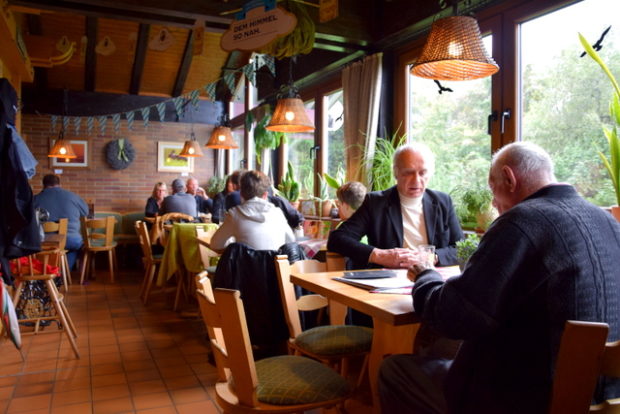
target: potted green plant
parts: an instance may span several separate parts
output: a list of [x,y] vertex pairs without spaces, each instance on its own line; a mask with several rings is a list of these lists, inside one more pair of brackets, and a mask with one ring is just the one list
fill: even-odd
[[493,196],[490,190],[485,187],[480,186],[469,188],[464,190],[460,198],[463,205],[468,213],[470,218],[474,218],[476,222],[477,226],[480,230],[486,230],[496,217],[496,212],[492,206],[492,202]]
[[[268,151],[278,148],[281,143],[286,141],[286,134],[284,133],[267,130],[266,127],[270,122],[272,115],[267,106],[266,108],[264,116],[256,122],[253,133],[254,133],[255,152],[258,162],[261,166],[262,171],[267,174],[269,167],[268,163],[269,159],[267,155]],[[249,111],[246,116],[245,123],[246,129],[250,130],[255,120],[253,113]]]
[[326,172],[322,174],[328,186],[335,191],[343,185],[346,181],[346,172],[340,165],[336,172],[336,176],[332,176]]
[[603,125],[603,130],[609,145],[609,158],[601,151],[598,152],[601,159],[610,176],[616,196],[618,205],[611,207],[611,211],[616,220],[620,221],[620,141],[617,131],[617,126],[620,126],[620,86],[616,79],[607,66],[583,35],[579,34],[580,41],[589,56],[599,65],[610,80],[615,91],[613,98],[610,104],[610,113],[612,121],[616,124],[610,129]]
[[215,176],[211,176],[207,182],[207,186],[206,191],[209,197],[213,198],[220,192],[224,190],[226,182],[226,178]]
[[289,160],[288,165],[287,172],[278,185],[277,191],[280,196],[288,200],[292,206],[296,209],[299,207],[299,202],[300,186],[295,177],[294,168],[291,162]]
[[459,264],[461,271],[463,271],[466,263],[473,254],[477,249],[480,241],[480,237],[476,234],[471,234],[464,239],[456,242],[456,248],[457,260]]
[[317,216],[319,212],[322,217],[330,217],[331,210],[333,206],[333,202],[329,197],[329,193],[328,186],[327,182],[322,175],[317,173],[318,178],[319,182],[319,197],[312,197],[318,202],[317,211]]

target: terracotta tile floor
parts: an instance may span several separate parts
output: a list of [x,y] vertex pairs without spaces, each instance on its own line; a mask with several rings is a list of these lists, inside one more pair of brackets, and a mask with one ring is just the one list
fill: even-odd
[[[57,333],[23,337],[23,362],[19,353],[10,342],[0,339],[0,413],[19,413],[106,414],[111,413],[188,414],[193,413],[208,414],[221,412],[215,403],[214,390],[216,371],[207,361],[207,346],[205,330],[201,320],[180,318],[180,314],[171,310],[172,294],[154,293],[146,307],[137,299],[141,270],[121,271],[115,284],[108,283],[107,271],[97,271],[98,279],[85,286],[73,284],[65,298],[70,313],[77,327],[80,359],[76,359],[65,336]],[[47,330],[56,330],[53,325]]]

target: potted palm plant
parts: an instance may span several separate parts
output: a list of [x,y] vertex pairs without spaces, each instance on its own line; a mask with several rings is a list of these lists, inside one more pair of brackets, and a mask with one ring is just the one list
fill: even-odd
[[329,197],[329,193],[327,181],[325,179],[322,175],[317,173],[318,178],[319,182],[319,196],[314,198],[318,203],[317,212],[317,216],[319,212],[322,217],[330,217],[332,206],[333,208],[333,201]]
[[300,187],[299,183],[295,180],[294,168],[289,160],[288,165],[287,172],[278,185],[278,194],[282,197],[288,200],[291,205],[297,210],[299,206],[299,201]]
[[611,207],[611,211],[616,220],[620,221],[620,138],[618,137],[617,126],[620,126],[620,87],[616,79],[607,66],[583,35],[579,34],[580,41],[589,56],[596,61],[610,80],[615,91],[613,98],[610,104],[610,113],[612,121],[616,124],[611,128],[603,127],[603,131],[607,139],[609,146],[609,158],[600,150],[599,155],[608,172],[613,185],[617,200],[617,205]]

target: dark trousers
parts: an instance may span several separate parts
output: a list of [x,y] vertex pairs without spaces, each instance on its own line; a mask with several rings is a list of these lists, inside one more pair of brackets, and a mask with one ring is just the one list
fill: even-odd
[[392,414],[444,414],[448,411],[443,389],[444,379],[453,360],[433,358],[409,354],[401,354],[388,357],[382,363],[379,374],[379,390],[382,412]]

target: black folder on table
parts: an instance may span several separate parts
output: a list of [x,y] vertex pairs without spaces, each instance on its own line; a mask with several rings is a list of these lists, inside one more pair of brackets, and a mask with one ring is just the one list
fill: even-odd
[[343,279],[374,279],[389,278],[396,277],[397,273],[393,270],[385,269],[376,269],[378,270],[354,271],[350,271],[344,272]]

